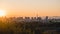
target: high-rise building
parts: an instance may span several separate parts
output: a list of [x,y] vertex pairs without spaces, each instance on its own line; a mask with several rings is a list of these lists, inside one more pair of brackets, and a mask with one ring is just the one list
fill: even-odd
[[43,23],[48,23],[49,21],[48,17],[47,15],[43,21]]
[[25,17],[25,19],[30,19],[30,17]]
[[41,20],[41,17],[37,17],[37,20]]
[[31,17],[31,20],[35,19],[33,18],[35,17]]
[[47,15],[45,19],[48,20],[48,16]]
[[30,17],[25,17],[24,21],[27,22],[31,22],[31,21]]
[[34,17],[32,18],[35,20],[38,18]]

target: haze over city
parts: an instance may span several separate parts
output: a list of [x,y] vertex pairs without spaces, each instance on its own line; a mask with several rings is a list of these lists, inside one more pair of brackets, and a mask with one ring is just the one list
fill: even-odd
[[60,34],[60,0],[0,0],[0,34]]
[[37,12],[38,14],[38,16],[60,16],[60,0],[0,0],[0,11],[3,10],[6,15],[4,16],[23,16],[23,17],[27,16],[31,17],[32,16],[36,16]]

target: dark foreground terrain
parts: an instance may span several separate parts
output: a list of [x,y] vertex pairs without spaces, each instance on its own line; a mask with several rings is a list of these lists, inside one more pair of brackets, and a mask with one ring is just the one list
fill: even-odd
[[38,22],[29,22],[31,23],[25,22],[18,22],[20,23],[16,22],[11,22],[13,21],[9,22],[0,22],[0,34],[60,34],[60,23],[56,22],[57,23],[50,22],[52,23],[45,23],[45,24]]

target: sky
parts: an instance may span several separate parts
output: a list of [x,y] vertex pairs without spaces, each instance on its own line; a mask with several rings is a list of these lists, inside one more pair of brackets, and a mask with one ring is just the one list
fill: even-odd
[[7,15],[5,16],[23,16],[23,17],[27,16],[32,17],[33,16],[37,16],[37,12],[38,14],[38,16],[60,16],[60,0],[0,0],[0,10],[3,9],[1,10],[5,10]]

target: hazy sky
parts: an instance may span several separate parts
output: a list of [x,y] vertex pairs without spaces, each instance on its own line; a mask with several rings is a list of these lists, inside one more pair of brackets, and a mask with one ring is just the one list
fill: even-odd
[[38,11],[38,15],[41,16],[60,16],[60,0],[0,0],[0,9],[5,10],[6,10],[7,14],[7,16],[36,16],[36,15]]

